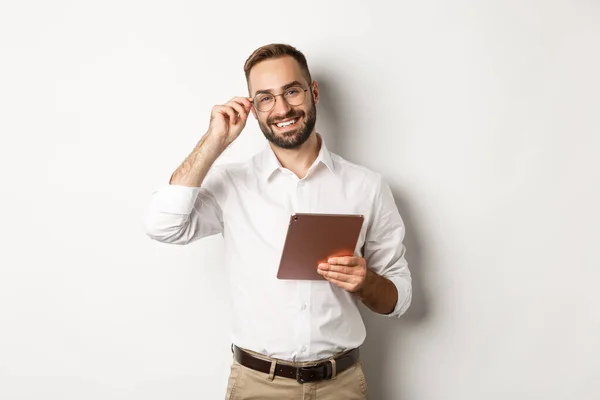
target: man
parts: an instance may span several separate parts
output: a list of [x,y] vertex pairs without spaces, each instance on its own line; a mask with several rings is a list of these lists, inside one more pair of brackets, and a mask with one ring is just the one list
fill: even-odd
[[[183,244],[214,234],[222,234],[225,241],[225,261],[232,302],[232,337],[234,357],[227,389],[227,399],[365,399],[368,393],[358,349],[367,334],[356,302],[361,301],[376,313],[398,318],[409,307],[411,296],[411,277],[404,255],[404,226],[389,188],[380,175],[328,151],[322,136],[315,131],[319,86],[312,80],[304,54],[289,45],[271,44],[255,50],[244,65],[250,97],[235,97],[225,104],[213,106],[208,130],[191,153],[174,172],[168,185],[153,193],[147,220],[147,235],[164,243]],[[365,218],[355,256],[334,258],[315,267],[325,280],[280,280],[276,277],[290,215],[294,212],[363,214]],[[212,164],[242,131],[251,112],[270,145],[246,162],[216,166]]]

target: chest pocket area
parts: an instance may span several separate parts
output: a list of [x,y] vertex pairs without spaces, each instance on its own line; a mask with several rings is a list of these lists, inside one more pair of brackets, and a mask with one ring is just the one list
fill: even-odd
[[267,202],[257,202],[254,208],[248,212],[248,227],[250,230],[248,233],[248,239],[258,248],[263,247],[275,253],[279,254],[283,248],[290,220],[291,211],[280,205]]

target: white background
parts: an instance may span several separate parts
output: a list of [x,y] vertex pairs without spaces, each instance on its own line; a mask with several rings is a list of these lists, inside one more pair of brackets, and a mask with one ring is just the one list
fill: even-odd
[[[373,400],[548,399],[600,399],[600,258],[598,251],[600,215],[600,3],[594,0],[548,1],[277,1],[121,1],[5,1],[0,7],[0,399],[88,399],[223,399],[231,358],[228,336],[228,299],[223,295],[222,238],[215,236],[187,246],[170,246],[151,241],[143,231],[144,213],[151,191],[164,183],[205,131],[211,106],[246,93],[242,64],[255,47],[272,42],[292,43],[305,53],[322,93],[317,125],[333,152],[382,173],[390,184],[407,227],[407,256],[414,279],[414,303],[401,320],[389,320],[363,309],[369,334],[362,353]],[[245,160],[266,144],[252,116],[245,132],[218,162]]]

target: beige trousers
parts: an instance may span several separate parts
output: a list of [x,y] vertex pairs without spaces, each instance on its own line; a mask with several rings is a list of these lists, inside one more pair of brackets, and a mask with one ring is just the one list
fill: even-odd
[[[361,360],[353,366],[339,374],[333,379],[300,384],[294,379],[266,374],[246,367],[233,360],[226,392],[226,400],[333,400],[367,400],[367,386]],[[312,363],[292,363],[283,362],[289,365],[302,366],[308,366]]]

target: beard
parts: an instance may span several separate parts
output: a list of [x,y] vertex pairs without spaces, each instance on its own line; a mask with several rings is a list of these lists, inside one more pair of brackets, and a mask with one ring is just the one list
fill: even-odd
[[[316,124],[316,105],[313,100],[311,107],[307,113],[302,111],[290,110],[284,117],[280,116],[268,119],[266,124],[259,120],[259,126],[264,135],[267,140],[276,146],[285,149],[294,149],[299,147],[307,141],[314,129]],[[299,118],[302,117],[302,125],[293,130],[278,134],[273,129],[272,125],[284,119],[293,118]]]

